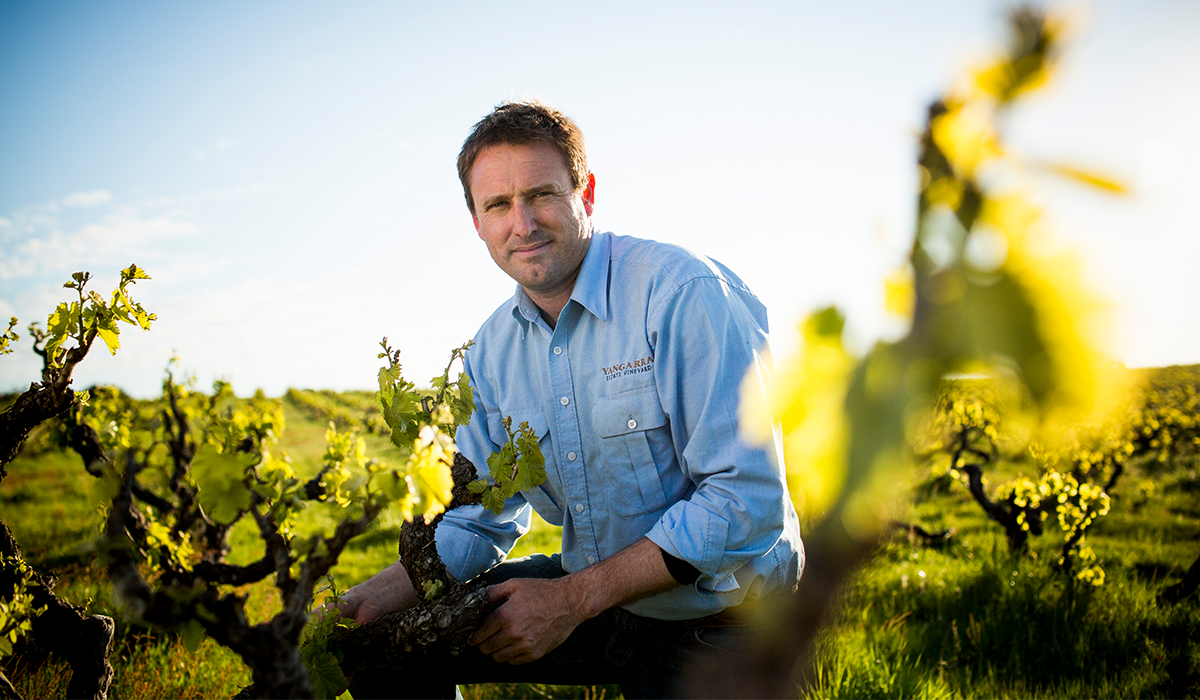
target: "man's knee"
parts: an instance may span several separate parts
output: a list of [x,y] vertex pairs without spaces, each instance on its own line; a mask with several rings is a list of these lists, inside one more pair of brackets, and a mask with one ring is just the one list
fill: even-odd
[[549,555],[535,554],[530,556],[503,562],[476,577],[474,581],[486,586],[494,585],[510,579],[523,578],[549,579],[563,577],[566,573],[561,566],[559,554]]

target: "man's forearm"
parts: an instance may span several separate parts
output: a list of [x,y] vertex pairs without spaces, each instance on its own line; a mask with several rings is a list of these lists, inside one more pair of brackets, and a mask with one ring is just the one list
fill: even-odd
[[680,585],[666,567],[660,547],[649,539],[643,538],[607,559],[570,575],[563,580],[577,590],[581,596],[582,612],[587,618],[594,617],[609,608],[621,606],[670,589]]
[[371,578],[351,588],[343,596],[338,608],[341,614],[363,624],[383,614],[408,608],[418,602],[419,598],[409,577],[401,562],[397,561]]

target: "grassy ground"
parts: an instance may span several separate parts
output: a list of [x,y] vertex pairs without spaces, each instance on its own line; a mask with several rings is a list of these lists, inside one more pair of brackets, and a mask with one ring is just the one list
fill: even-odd
[[[1160,486],[1148,500],[1132,474],[1113,491],[1113,510],[1088,536],[1109,579],[1101,588],[1069,585],[1049,564],[1057,555],[1049,536],[1033,540],[1033,556],[1011,558],[999,528],[987,520],[961,487],[923,488],[908,518],[930,529],[956,527],[951,544],[939,551],[912,543],[900,532],[889,537],[846,588],[836,621],[819,638],[816,685],[807,693],[813,697],[1200,697],[1200,651],[1192,640],[1200,639],[1200,614],[1195,596],[1172,608],[1159,603],[1155,595],[1200,555],[1200,506],[1196,465],[1184,463],[1154,477]],[[250,680],[237,656],[208,640],[190,655],[176,634],[129,625],[113,604],[104,578],[84,544],[98,534],[99,506],[91,497],[92,481],[75,455],[52,451],[15,462],[0,489],[0,513],[36,567],[59,573],[58,595],[118,621],[112,660],[116,670],[110,698],[228,698]],[[386,516],[346,551],[335,572],[340,586],[354,585],[393,561],[400,522]],[[314,472],[324,449],[325,423],[289,405],[281,444],[301,474]],[[68,680],[66,667],[53,660],[22,657],[6,660],[6,670],[25,698],[62,697]],[[526,697],[619,698],[616,688],[524,685],[464,686],[465,698]],[[513,556],[558,550],[559,530],[541,522],[518,544]],[[251,619],[268,618],[278,602],[269,583],[246,587]],[[247,561],[262,552],[254,533],[238,530],[232,535],[238,558]],[[380,436],[368,436],[369,454],[386,460],[392,447]]]
[[1200,650],[1191,640],[1200,639],[1200,613],[1195,595],[1174,607],[1158,602],[1157,593],[1176,580],[1200,554],[1200,505],[1192,492],[1196,483],[1194,470],[1190,479],[1148,501],[1141,499],[1133,477],[1118,484],[1112,494],[1113,511],[1094,526],[1087,537],[1108,577],[1101,587],[1071,582],[1055,569],[1059,545],[1050,534],[1033,539],[1030,556],[1011,557],[1000,527],[987,520],[962,487],[913,506],[911,518],[929,529],[957,528],[950,545],[937,550],[911,542],[903,532],[891,536],[848,585],[836,622],[819,638],[818,683],[810,697],[1000,698],[1005,697],[1200,697]]

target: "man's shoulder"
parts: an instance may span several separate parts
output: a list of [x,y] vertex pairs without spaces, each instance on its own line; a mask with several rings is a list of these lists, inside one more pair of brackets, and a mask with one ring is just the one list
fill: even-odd
[[741,291],[749,293],[749,289],[739,277],[723,264],[707,256],[682,246],[654,240],[611,234],[605,234],[611,237],[611,260],[615,274],[626,273],[640,274],[669,279],[679,286],[698,279],[712,279],[721,281]]

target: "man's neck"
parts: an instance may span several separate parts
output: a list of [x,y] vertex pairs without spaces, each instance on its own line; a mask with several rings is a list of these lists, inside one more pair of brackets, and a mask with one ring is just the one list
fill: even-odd
[[569,301],[573,290],[573,286],[561,293],[547,297],[525,290],[530,299],[539,310],[541,316],[552,329],[554,329],[562,310]]

